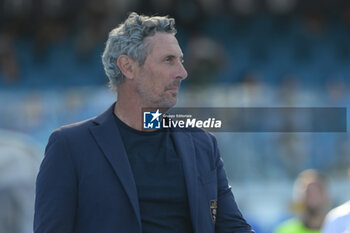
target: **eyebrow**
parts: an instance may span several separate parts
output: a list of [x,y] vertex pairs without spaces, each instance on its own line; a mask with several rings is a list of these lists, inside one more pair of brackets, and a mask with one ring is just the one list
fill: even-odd
[[[169,55],[165,55],[163,58],[163,59],[170,58],[177,58],[177,56],[175,55],[167,54]],[[178,57],[181,61],[182,60],[184,59],[184,56],[182,55]]]

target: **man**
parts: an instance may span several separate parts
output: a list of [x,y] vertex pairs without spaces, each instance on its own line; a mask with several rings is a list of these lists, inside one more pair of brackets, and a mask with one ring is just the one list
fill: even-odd
[[[350,233],[350,201],[347,201],[347,202],[333,209],[327,214],[324,225],[322,231],[324,233]],[[350,167],[348,170],[348,177],[350,181]]]
[[163,129],[146,132],[142,131],[141,118],[143,107],[170,108],[176,104],[180,82],[188,76],[182,64],[182,52],[175,37],[174,19],[163,17],[145,17],[132,12],[126,21],[110,32],[103,56],[103,64],[112,89],[118,93],[118,101],[105,112],[95,118],[58,129],[50,137],[37,180],[34,228],[34,233],[142,233],[192,232],[197,233],[222,233],[226,232],[243,233],[254,232],[241,215],[230,189],[214,137],[207,132],[177,131]]
[[327,192],[326,186],[325,179],[320,173],[315,170],[309,169],[301,172],[295,182],[294,189],[294,201],[293,206],[294,211],[298,214],[298,218],[295,218],[288,220],[277,227],[274,233],[319,233],[326,214],[328,210],[329,202],[329,198]]

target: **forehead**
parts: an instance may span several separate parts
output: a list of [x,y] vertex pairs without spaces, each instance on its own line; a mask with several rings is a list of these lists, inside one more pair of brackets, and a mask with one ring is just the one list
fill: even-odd
[[151,49],[150,54],[148,55],[157,56],[164,56],[171,55],[180,57],[183,55],[181,49],[175,36],[169,33],[162,33],[158,32],[153,36],[147,38],[148,42],[150,43]]

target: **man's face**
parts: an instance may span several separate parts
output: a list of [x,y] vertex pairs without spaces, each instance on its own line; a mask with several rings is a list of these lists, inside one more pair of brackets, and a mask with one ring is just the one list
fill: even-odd
[[172,34],[166,33],[156,33],[154,36],[146,38],[146,44],[148,41],[151,50],[143,65],[136,67],[134,79],[134,84],[135,90],[141,100],[144,107],[171,107],[175,105],[177,101],[177,96],[181,81],[187,77],[187,73],[182,63],[183,55],[176,38]]

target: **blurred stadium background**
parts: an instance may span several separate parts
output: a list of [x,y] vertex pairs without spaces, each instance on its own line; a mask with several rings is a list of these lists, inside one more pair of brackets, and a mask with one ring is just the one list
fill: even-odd
[[[0,153],[0,200],[9,203],[7,199],[14,197],[14,188],[8,183],[17,172],[27,165],[27,176],[35,177],[35,173],[28,167],[37,169],[38,163],[37,155],[41,157],[49,135],[53,130],[61,125],[90,118],[104,110],[116,99],[106,86],[107,79],[104,73],[101,58],[108,32],[126,18],[128,12],[134,11],[150,15],[169,15],[175,18],[178,31],[177,37],[185,55],[185,65],[189,73],[188,79],[184,81],[178,106],[195,107],[347,107],[350,102],[350,0],[143,0],[0,0],[0,126],[1,130]],[[346,170],[350,165],[350,139],[348,133],[216,133],[229,178],[240,207],[250,223],[255,227],[257,233],[269,233],[279,223],[292,215],[290,208],[293,182],[299,172],[308,168],[315,168],[326,174],[334,206],[350,198],[350,184],[346,178]],[[14,213],[9,214],[8,209],[0,207],[1,216],[5,216],[5,220],[1,220],[7,227],[22,225],[15,230],[2,232],[30,232],[30,214],[26,211],[17,211],[27,219],[24,223],[17,223]],[[20,187],[27,187],[29,198],[26,205],[32,205],[33,179],[14,179]]]

